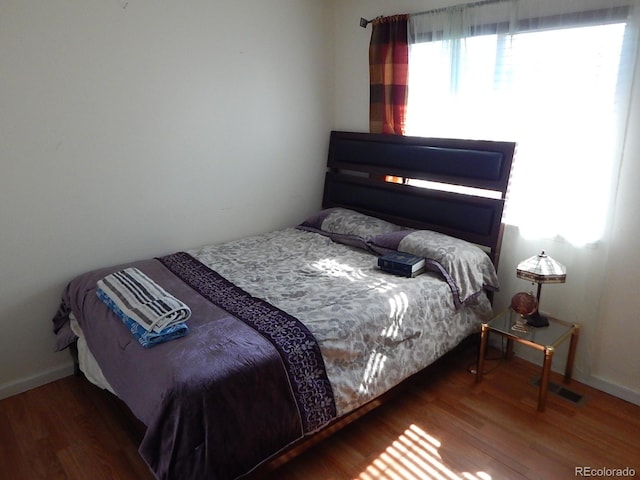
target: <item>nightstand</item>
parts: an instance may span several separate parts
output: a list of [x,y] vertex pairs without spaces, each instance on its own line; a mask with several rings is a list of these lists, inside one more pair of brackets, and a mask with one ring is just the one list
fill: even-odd
[[555,349],[566,340],[570,339],[569,348],[564,378],[564,384],[570,383],[579,333],[579,325],[566,322],[549,316],[549,326],[536,328],[531,326],[522,327],[521,315],[511,309],[507,309],[499,314],[489,321],[482,324],[480,348],[477,365],[476,382],[481,383],[483,374],[484,362],[489,333],[495,333],[507,339],[506,359],[511,358],[513,351],[513,341],[544,352],[544,358],[539,390],[537,410],[542,413],[545,409],[551,366]]

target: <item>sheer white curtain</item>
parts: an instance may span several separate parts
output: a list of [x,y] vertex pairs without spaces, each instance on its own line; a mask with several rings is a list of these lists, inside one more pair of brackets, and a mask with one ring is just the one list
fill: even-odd
[[407,135],[454,137],[516,141],[518,146],[506,214],[507,222],[517,225],[524,236],[548,237],[561,236],[574,244],[594,242],[602,238],[610,211],[624,139],[637,40],[634,1],[509,0],[477,3],[472,7],[452,7],[410,16],[409,33],[410,48]]

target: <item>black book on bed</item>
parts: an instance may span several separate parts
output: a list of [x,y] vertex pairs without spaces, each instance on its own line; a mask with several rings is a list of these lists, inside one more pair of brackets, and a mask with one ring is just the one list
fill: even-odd
[[395,252],[384,255],[378,258],[378,266],[384,271],[397,275],[408,277],[414,277],[424,272],[425,266],[425,259],[411,254],[399,252]]

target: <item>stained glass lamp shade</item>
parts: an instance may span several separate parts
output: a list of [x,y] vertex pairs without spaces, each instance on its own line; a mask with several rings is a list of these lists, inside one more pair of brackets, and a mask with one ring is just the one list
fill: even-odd
[[[517,266],[516,274],[518,278],[524,279],[538,284],[537,295],[537,301],[539,306],[541,293],[541,287],[543,283],[565,283],[566,279],[566,267],[547,255],[542,251],[541,253],[525,260]],[[528,318],[528,323],[535,326],[544,326],[548,325],[548,320],[537,312]]]

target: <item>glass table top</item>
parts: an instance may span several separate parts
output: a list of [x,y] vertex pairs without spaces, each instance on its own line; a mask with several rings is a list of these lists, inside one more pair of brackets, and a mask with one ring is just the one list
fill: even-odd
[[[535,327],[528,325],[521,315],[510,309],[507,309],[490,320],[487,324],[490,330],[523,342],[527,342],[545,347],[556,347],[570,335],[575,330],[575,325],[548,316],[549,326],[543,327]],[[516,329],[513,327],[517,324]]]

